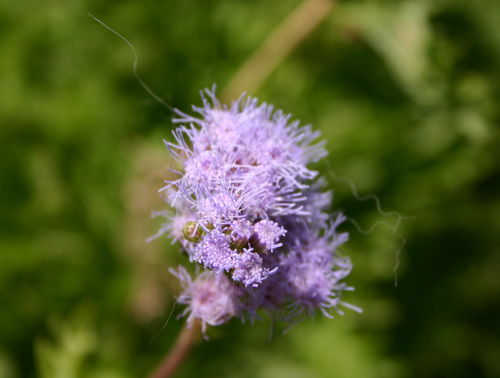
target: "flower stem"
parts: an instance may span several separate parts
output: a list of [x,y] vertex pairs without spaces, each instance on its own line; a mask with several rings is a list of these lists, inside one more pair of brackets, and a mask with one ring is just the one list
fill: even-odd
[[224,89],[221,96],[222,101],[228,103],[239,96],[243,90],[248,94],[253,95],[258,89],[284,60],[328,15],[334,4],[335,0],[304,0],[270,35],[243,65]]
[[154,371],[148,378],[168,378],[173,376],[173,375],[185,360],[193,346],[200,340],[201,332],[201,326],[200,322],[196,321],[189,327],[184,327],[177,339],[174,345],[158,367]]

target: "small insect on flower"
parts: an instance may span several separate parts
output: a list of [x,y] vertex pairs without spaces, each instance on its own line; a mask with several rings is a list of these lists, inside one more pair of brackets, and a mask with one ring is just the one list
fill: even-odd
[[179,302],[186,305],[187,322],[202,321],[204,331],[207,325],[217,326],[236,316],[253,320],[258,310],[264,310],[273,318],[294,322],[319,311],[331,318],[331,309],[341,313],[339,305],[357,309],[341,301],[342,292],[353,289],[342,282],[352,269],[349,259],[338,256],[337,248],[348,240],[348,234],[336,232],[344,218],[340,213],[332,223],[326,211],[330,206],[331,192],[323,192],[324,183],[308,165],[326,156],[324,142],[314,143],[320,133],[312,131],[311,125],[301,126],[298,121],[290,121],[290,116],[264,103],[259,105],[256,98],[242,96],[229,107],[220,104],[213,89],[202,92],[203,107],[193,107],[199,116],[195,117],[177,111],[179,117],[173,120],[178,126],[173,132],[175,142],[165,142],[172,155],[183,167],[176,180],[168,182],[162,190],[168,193],[169,202],[175,213],[165,227],[180,244],[192,263],[198,264],[199,275],[193,280],[183,267],[173,272],[180,280],[184,289],[179,298]]

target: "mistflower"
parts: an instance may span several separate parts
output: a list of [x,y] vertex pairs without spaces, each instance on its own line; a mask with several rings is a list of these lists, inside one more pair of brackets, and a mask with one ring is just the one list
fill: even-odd
[[188,306],[184,312],[190,325],[196,320],[205,325],[217,326],[234,317],[256,319],[258,311],[265,311],[273,318],[293,322],[320,312],[331,318],[331,309],[341,313],[340,305],[356,308],[341,301],[342,292],[353,289],[342,282],[352,268],[349,258],[340,257],[336,249],[348,240],[348,234],[337,232],[337,228],[345,218],[340,214],[332,221],[327,212],[331,203],[331,192],[323,192],[324,182],[309,165],[327,155],[322,142],[314,143],[320,134],[312,130],[311,126],[302,126],[288,115],[267,104],[258,104],[257,99],[243,96],[229,107],[220,104],[212,91],[206,90],[202,95],[203,107],[192,107],[198,116],[191,116],[178,111],[179,118],[173,120],[178,126],[173,132],[175,143],[165,142],[171,154],[182,167],[181,172],[173,171],[179,176],[162,189],[175,212],[162,213],[170,219],[158,233],[169,232],[175,241],[179,242],[190,261],[198,265],[198,275],[193,281],[183,267],[173,273],[179,278],[184,289],[179,298],[179,302]]
[[276,267],[271,270],[263,266],[263,259],[256,253],[252,252],[252,247],[239,255],[233,272],[232,279],[237,282],[241,282],[246,286],[258,287],[259,284],[271,274],[275,273],[278,268]]
[[262,220],[255,224],[253,230],[253,234],[250,241],[254,243],[255,249],[261,252],[266,251],[273,251],[273,249],[277,248],[282,246],[282,243],[277,243],[280,237],[286,233],[286,230],[277,223],[272,221],[266,220]]
[[196,320],[201,321],[204,334],[207,325],[216,326],[222,324],[239,313],[238,303],[237,290],[228,278],[223,275],[217,275],[210,271],[206,271],[202,273],[193,281],[191,277],[184,268],[180,267],[178,271],[171,270],[171,273],[178,277],[184,290],[178,299],[179,303],[189,305],[182,314],[188,316],[187,321],[190,326]]
[[191,259],[202,264],[206,268],[214,271],[217,273],[224,271],[228,271],[234,268],[236,256],[236,252],[230,248],[229,237],[220,231],[218,230],[213,230],[203,237],[202,237],[200,242],[196,244],[195,251]]

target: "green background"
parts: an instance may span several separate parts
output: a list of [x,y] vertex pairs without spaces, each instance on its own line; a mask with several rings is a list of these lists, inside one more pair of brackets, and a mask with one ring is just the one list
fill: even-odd
[[[320,316],[304,321],[283,334],[284,325],[277,325],[272,339],[269,319],[252,325],[235,320],[209,331],[210,340],[199,344],[177,376],[182,377],[500,377],[500,135],[500,6],[496,0],[400,1],[339,1],[324,20],[282,63],[254,95],[322,131],[330,156],[317,166],[335,193],[334,209],[341,208],[365,230],[382,220],[392,227],[379,226],[366,236],[348,222],[341,227],[352,235],[343,252],[353,258],[354,270],[346,281],[357,288],[344,299],[365,309],[362,315],[350,311],[332,320]],[[184,322],[174,319],[183,309],[177,305],[169,323],[163,328],[180,288],[167,269],[185,261],[166,238],[149,243],[144,240],[155,233],[162,221],[150,218],[151,211],[166,209],[157,191],[162,187],[171,160],[161,140],[171,138],[171,113],[145,92],[132,73],[133,53],[124,42],[89,17],[88,11],[128,38],[139,52],[138,75],[166,102],[185,111],[200,103],[199,90],[217,84],[220,91],[277,26],[301,3],[296,0],[268,1],[203,0],[141,1],[1,1],[0,5],[0,377],[144,377],[158,363],[174,341]],[[357,200],[347,183],[337,177],[350,178],[361,196],[376,194],[384,211],[396,210],[405,216],[396,232],[407,239],[401,252],[397,288],[393,272],[402,240],[392,233],[399,216],[379,214],[374,200]]]

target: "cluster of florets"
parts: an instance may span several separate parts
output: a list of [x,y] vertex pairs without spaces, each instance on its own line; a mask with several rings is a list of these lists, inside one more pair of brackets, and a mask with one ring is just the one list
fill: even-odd
[[312,131],[310,126],[300,126],[298,121],[290,122],[290,116],[264,103],[259,105],[256,99],[242,97],[228,108],[218,102],[213,91],[206,91],[209,100],[202,93],[203,107],[193,109],[201,116],[197,118],[178,112],[179,118],[173,120],[179,125],[174,131],[175,143],[166,142],[167,148],[182,168],[175,172],[179,177],[163,188],[176,214],[170,213],[159,234],[169,233],[173,239],[181,244],[190,261],[198,265],[198,276],[193,280],[183,267],[174,273],[180,280],[184,290],[177,301],[187,305],[188,325],[197,319],[204,325],[220,325],[234,316],[256,318],[258,309],[266,311],[274,318],[293,321],[320,311],[329,317],[331,308],[341,313],[338,307],[342,291],[352,289],[341,281],[352,270],[349,259],[340,257],[335,250],[348,239],[347,233],[337,233],[336,228],[345,218],[339,213],[332,222],[326,212],[330,208],[331,192],[322,192],[322,183],[316,179],[317,173],[307,167],[327,155],[322,143],[313,143],[320,133]]

